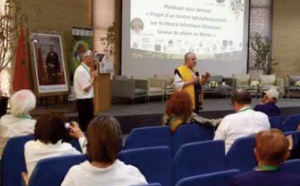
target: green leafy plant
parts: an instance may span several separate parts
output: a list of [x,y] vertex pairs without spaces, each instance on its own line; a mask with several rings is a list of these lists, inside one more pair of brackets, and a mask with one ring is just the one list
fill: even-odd
[[23,22],[27,21],[27,17],[23,14],[21,14],[21,8],[20,1],[18,0],[6,0],[4,7],[4,11],[3,15],[0,16],[0,72],[8,66],[14,57],[18,46],[17,45],[17,40],[19,36],[19,27]]
[[100,38],[100,40],[105,47],[105,50],[109,50],[112,53],[116,52],[115,51],[116,35],[116,25],[114,21],[112,25],[108,27],[106,37],[104,37]]
[[[0,74],[6,69],[8,70],[7,73],[11,73],[9,66],[15,57],[16,52],[18,48],[18,39],[20,34],[19,31],[19,27],[22,23],[27,21],[27,16],[21,13],[21,7],[20,0],[5,0],[2,5],[3,11],[0,15]],[[0,78],[0,87],[3,86],[3,81],[2,83]],[[1,90],[0,89],[0,94],[1,98],[3,96]]]
[[271,74],[275,72],[275,70],[274,66],[275,66],[279,63],[273,62],[276,60],[272,59],[271,51],[272,53],[272,41],[271,41],[266,38],[267,39],[263,39],[259,33],[256,33],[254,37],[254,41],[250,43],[251,48],[255,51],[255,60],[254,58],[256,68],[262,69],[264,74]]

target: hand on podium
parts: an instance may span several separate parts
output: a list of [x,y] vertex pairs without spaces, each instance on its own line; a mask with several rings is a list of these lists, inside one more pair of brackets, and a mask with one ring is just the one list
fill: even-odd
[[98,75],[97,70],[95,70],[91,72],[91,76],[94,80]]

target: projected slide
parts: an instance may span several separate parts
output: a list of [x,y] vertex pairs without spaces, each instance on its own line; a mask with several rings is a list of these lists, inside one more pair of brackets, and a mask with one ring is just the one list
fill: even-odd
[[174,0],[170,1],[154,0],[131,0],[131,20],[130,47],[136,49],[147,51],[164,53],[169,54],[177,54],[181,56],[188,51],[192,51],[203,56],[232,52],[237,51],[241,51],[243,47],[244,9],[244,1],[216,0]]
[[123,0],[122,9],[122,74],[133,74],[137,73],[144,74],[161,74],[172,73],[177,66],[183,63],[184,54],[188,52],[194,52],[197,57],[197,67],[200,73],[204,73],[208,71],[213,75],[217,75],[232,76],[233,73],[246,73],[247,69],[248,49],[249,0]]

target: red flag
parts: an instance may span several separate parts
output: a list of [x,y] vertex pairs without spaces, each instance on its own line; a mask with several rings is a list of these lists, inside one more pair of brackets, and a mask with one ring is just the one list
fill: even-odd
[[13,90],[16,91],[20,90],[21,89],[31,89],[31,86],[28,77],[26,61],[26,52],[25,39],[23,29],[21,25],[19,30],[20,34],[19,36],[17,49],[16,53],[16,57],[15,70],[13,80]]

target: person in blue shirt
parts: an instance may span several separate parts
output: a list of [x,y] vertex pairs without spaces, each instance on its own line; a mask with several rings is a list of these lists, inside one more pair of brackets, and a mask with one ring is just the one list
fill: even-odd
[[272,129],[259,132],[256,136],[255,143],[254,154],[258,162],[258,167],[248,172],[244,173],[234,176],[232,182],[231,186],[294,186],[300,186],[300,177],[283,171],[280,166],[289,156],[289,142],[282,132],[277,129]]
[[279,98],[279,92],[275,89],[269,89],[269,90],[263,93],[262,98],[261,100],[262,104],[259,104],[254,107],[255,112],[256,111],[259,111],[264,113],[269,117],[281,116],[281,112],[279,108],[278,108],[276,104]]

